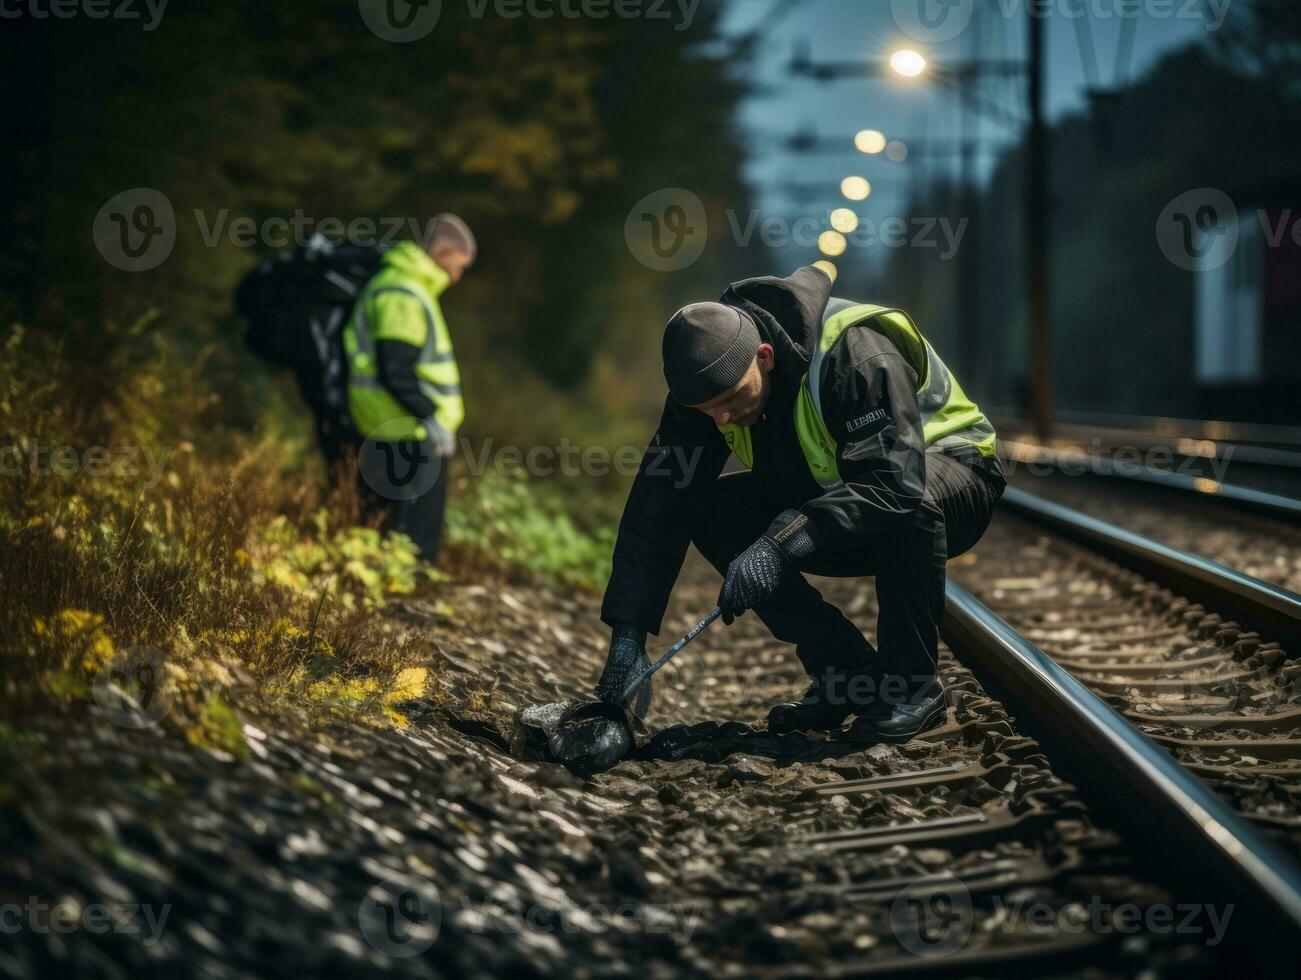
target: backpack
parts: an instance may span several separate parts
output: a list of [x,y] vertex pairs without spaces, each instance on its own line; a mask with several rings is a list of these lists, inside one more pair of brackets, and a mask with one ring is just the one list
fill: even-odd
[[237,285],[234,300],[235,312],[248,322],[244,335],[245,346],[275,367],[293,369],[301,392],[313,412],[327,456],[333,457],[340,441],[350,438],[353,428],[347,405],[347,364],[342,345],[343,328],[363,287],[379,270],[386,248],[378,245],[335,244],[318,234],[303,245],[282,252],[251,269]]

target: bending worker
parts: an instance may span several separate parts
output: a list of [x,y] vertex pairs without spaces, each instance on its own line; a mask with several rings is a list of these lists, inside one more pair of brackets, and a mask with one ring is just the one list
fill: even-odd
[[[646,661],[645,635],[657,633],[689,542],[725,577],[719,599],[725,624],[752,608],[776,638],[792,644],[812,682],[801,701],[774,706],[767,715],[771,732],[838,728],[852,714],[887,738],[906,738],[942,718],[944,704],[936,674],[939,621],[943,610],[947,559],[966,551],[982,536],[1006,483],[995,453],[996,432],[904,312],[832,298],[830,278],[820,269],[805,266],[786,279],[759,277],[732,285],[719,302],[688,305],[669,320],[663,338],[664,371],[670,394],[623,513],[601,617],[613,629],[610,651],[596,696],[611,699]],[[875,576],[879,609],[878,650],[801,573],[846,577]],[[731,451],[749,471],[720,476]],[[633,709],[644,714],[650,685],[643,685]]]
[[455,436],[464,416],[459,371],[438,297],[473,264],[478,248],[472,232],[459,217],[445,213],[434,218],[426,242],[401,242],[385,254],[380,269],[369,281],[358,298],[342,338],[348,364],[348,403],[353,422],[363,442],[359,451],[360,475],[375,504],[386,510],[384,529],[404,532],[413,539],[424,559],[435,562],[442,533],[450,459],[456,448]]

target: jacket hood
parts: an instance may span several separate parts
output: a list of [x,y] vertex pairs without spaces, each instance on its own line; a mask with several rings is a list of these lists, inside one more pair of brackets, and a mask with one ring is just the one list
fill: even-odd
[[382,261],[384,266],[400,273],[403,277],[417,280],[429,293],[431,297],[436,298],[450,286],[450,278],[444,270],[434,262],[416,242],[406,241],[398,244],[385,253]]
[[720,302],[745,309],[771,330],[771,320],[807,357],[820,330],[823,315],[831,296],[832,282],[824,272],[814,266],[803,266],[788,277],[756,277],[731,284]]

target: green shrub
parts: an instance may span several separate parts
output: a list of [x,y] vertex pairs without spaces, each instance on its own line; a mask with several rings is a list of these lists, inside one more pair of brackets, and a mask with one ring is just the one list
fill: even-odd
[[613,524],[598,524],[590,529],[581,528],[570,515],[573,502],[562,497],[560,490],[545,482],[490,470],[472,480],[453,498],[448,508],[447,533],[450,544],[487,555],[497,564],[546,576],[561,583],[593,590],[601,588],[609,578],[614,539]]

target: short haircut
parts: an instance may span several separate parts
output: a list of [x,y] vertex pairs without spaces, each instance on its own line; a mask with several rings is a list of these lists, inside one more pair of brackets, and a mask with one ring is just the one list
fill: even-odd
[[453,213],[442,213],[435,216],[429,230],[426,250],[431,251],[439,245],[450,245],[467,254],[473,262],[477,255],[477,242],[473,233],[465,222]]

